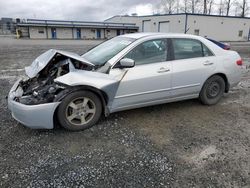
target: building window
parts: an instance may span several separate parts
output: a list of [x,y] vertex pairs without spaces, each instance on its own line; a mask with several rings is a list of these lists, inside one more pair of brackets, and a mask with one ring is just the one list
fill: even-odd
[[95,33],[95,29],[91,29],[91,32]]
[[44,30],[42,29],[38,29],[38,33],[40,34],[44,34]]
[[199,29],[195,29],[194,31],[194,35],[199,35]]
[[243,35],[243,30],[240,30],[238,34],[239,37],[242,37]]

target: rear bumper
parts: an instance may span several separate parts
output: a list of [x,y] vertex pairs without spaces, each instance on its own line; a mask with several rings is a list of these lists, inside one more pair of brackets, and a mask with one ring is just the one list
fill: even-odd
[[14,101],[15,95],[16,97],[15,93],[19,85],[20,80],[18,80],[13,86],[10,91],[8,97],[8,107],[14,119],[21,123],[25,126],[34,129],[51,129],[54,127],[54,123],[53,119],[54,113],[57,107],[60,103],[61,102],[56,102],[43,104],[33,105],[27,105]]

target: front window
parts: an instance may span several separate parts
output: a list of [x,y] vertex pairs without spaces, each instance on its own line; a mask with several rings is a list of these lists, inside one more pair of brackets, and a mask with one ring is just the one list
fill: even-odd
[[116,55],[125,48],[132,43],[135,39],[130,38],[126,37],[116,37],[114,38],[102,43],[83,55],[82,57],[94,64],[98,66],[105,64],[106,62]]
[[156,40],[152,40],[144,42],[133,49],[125,56],[125,58],[129,58],[134,60],[136,65],[147,64],[152,63],[163,62],[167,60],[167,43],[165,39],[154,39]]

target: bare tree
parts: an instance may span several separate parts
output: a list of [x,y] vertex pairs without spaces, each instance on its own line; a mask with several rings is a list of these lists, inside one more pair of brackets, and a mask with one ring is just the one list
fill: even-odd
[[176,6],[175,10],[176,8],[176,13],[179,13],[180,11],[180,0],[176,0]]
[[185,13],[189,13],[193,11],[191,11],[192,4],[192,0],[183,0],[181,1],[180,2],[180,10]]
[[247,12],[249,8],[246,0],[243,0],[241,6],[240,7],[242,11],[241,13],[241,17],[245,17]]
[[[208,12],[212,13],[211,12],[211,10],[210,1],[212,6],[214,0],[161,0],[161,2],[156,5],[155,6],[156,12],[159,13],[163,13],[170,14],[183,12],[186,13],[204,13],[205,10],[205,14]],[[207,6],[203,6],[203,1],[205,1],[206,5]]]
[[212,12],[212,8],[214,3],[214,0],[208,0],[207,4],[208,6],[207,10],[207,14],[209,14],[209,16]]
[[209,16],[212,12],[212,8],[214,4],[214,0],[210,0],[209,5],[208,12]]
[[160,9],[162,9],[164,13],[171,14],[174,12],[174,8],[176,1],[172,0],[161,0],[160,7]]
[[202,13],[202,5],[201,7],[202,3],[201,0],[191,0],[191,13]]
[[203,14],[207,14],[207,0],[204,0],[203,5]]
[[188,11],[188,0],[183,0],[183,9],[184,13],[187,13]]
[[235,3],[236,8],[235,15],[243,17],[247,17],[246,16],[249,9],[249,7],[247,1],[248,0],[242,0],[241,2],[237,1]]
[[226,16],[228,16],[230,12],[230,9],[232,5],[232,0],[225,0],[224,3],[226,7]]
[[220,0],[219,8],[218,11],[218,15],[224,15],[224,4],[222,0]]

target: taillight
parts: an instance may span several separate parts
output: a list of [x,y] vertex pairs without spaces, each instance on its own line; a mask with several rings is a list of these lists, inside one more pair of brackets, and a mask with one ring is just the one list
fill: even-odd
[[236,63],[238,66],[242,66],[243,64],[243,63],[242,59],[238,60],[237,59]]

